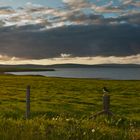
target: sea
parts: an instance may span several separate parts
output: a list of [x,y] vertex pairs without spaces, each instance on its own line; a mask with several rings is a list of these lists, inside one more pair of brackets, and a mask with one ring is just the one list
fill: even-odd
[[56,68],[55,71],[47,71],[29,72],[10,72],[10,74],[19,75],[40,75],[50,77],[57,77],[74,78],[89,78],[100,79],[117,80],[140,80],[140,67],[136,68],[118,68],[108,67],[102,68],[104,67],[100,67],[96,68]]

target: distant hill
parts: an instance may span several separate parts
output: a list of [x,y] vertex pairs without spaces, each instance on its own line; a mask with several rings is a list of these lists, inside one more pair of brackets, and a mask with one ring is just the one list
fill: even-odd
[[105,67],[103,68],[108,67],[112,67],[116,68],[119,67],[117,68],[123,67],[127,68],[127,67],[131,68],[130,67],[140,68],[140,65],[134,64],[105,64],[91,65],[77,64],[56,64],[54,65],[47,66],[45,67],[54,68],[92,68]]
[[0,68],[25,68],[23,69],[29,68],[36,69],[36,68],[40,69],[49,68],[47,69],[54,68],[52,69],[57,68],[101,68],[99,67],[103,68],[101,67],[106,68],[110,67],[113,68],[140,68],[140,65],[134,64],[104,64],[92,65],[76,64],[63,64],[47,65],[36,65],[29,64],[25,65],[0,65]]

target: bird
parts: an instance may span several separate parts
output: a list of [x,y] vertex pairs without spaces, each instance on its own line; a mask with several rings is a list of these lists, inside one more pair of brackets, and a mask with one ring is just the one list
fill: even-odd
[[109,93],[109,90],[105,87],[102,88],[103,92],[104,93]]

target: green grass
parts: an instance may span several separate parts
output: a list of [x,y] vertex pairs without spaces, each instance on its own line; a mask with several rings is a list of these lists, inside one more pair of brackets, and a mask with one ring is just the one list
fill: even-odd
[[[32,140],[36,139],[38,140],[42,139],[55,140],[89,140],[93,139],[104,140],[139,140],[140,138],[140,81],[124,81],[102,80],[87,79],[57,78],[51,78],[40,76],[22,76],[4,75],[0,75],[0,140],[10,139],[17,140],[28,139]],[[107,86],[110,90],[111,102],[111,111],[115,114],[115,118],[111,118],[104,116],[97,117],[96,119],[89,119],[91,116],[101,110],[102,110],[102,87]],[[31,116],[29,120],[25,120],[25,100],[26,88],[27,84],[31,86]]]

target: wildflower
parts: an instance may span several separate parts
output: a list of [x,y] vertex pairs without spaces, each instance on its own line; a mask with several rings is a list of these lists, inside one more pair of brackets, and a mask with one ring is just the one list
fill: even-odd
[[83,135],[86,135],[86,132],[84,132]]
[[133,125],[130,121],[130,126],[134,126]]
[[94,129],[91,130],[93,134],[95,131],[95,129]]

